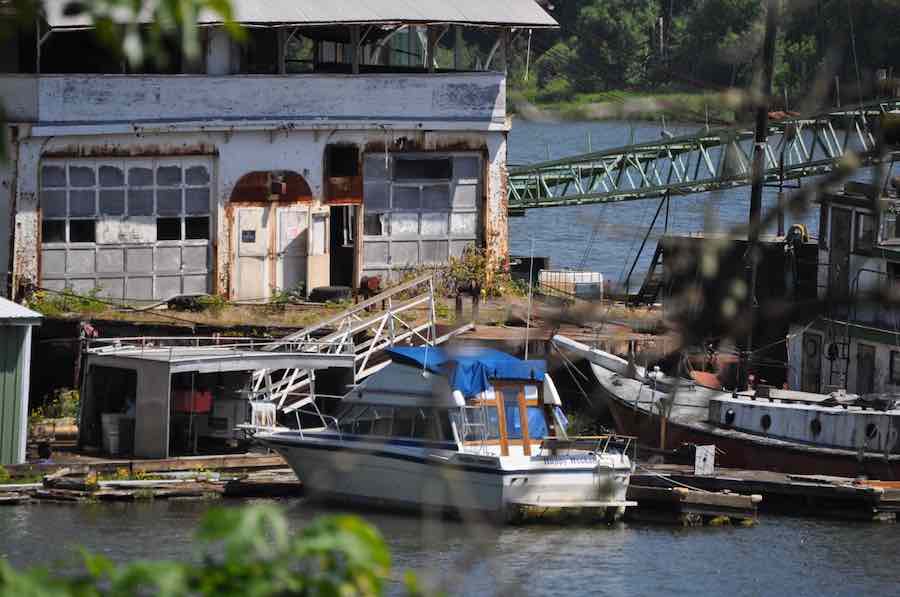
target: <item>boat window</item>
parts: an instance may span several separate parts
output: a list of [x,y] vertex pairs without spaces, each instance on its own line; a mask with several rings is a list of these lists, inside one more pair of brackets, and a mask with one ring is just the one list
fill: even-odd
[[[548,427],[543,409],[539,406],[527,406],[527,426],[529,439],[541,439],[548,435]],[[523,436],[522,427],[521,412],[518,402],[510,401],[506,401],[505,408],[507,433],[508,439],[517,439],[521,440]]]
[[363,405],[353,405],[337,416],[340,422],[341,431],[344,433],[354,433],[354,425],[356,418],[367,408]]
[[389,407],[379,407],[372,409],[374,420],[372,425],[371,434],[381,436],[391,436],[391,427],[393,416],[393,408]]
[[356,418],[353,424],[352,434],[367,435],[371,433],[374,416],[371,408],[365,408]]
[[405,407],[403,408],[397,408],[395,412],[392,432],[392,436],[397,437],[412,437],[413,425],[413,420],[416,414],[417,409]]
[[418,408],[415,413],[412,438],[435,440],[440,438],[437,435],[437,423],[435,420],[435,413],[433,409]]
[[505,401],[505,407],[506,425],[507,437],[510,439],[522,439],[522,425],[519,406],[517,402]]
[[543,409],[540,407],[527,407],[528,417],[528,423],[529,437],[532,439],[542,439],[548,435],[548,429]]
[[437,420],[441,434],[441,439],[445,441],[455,441],[455,440],[451,424],[450,412],[446,410],[439,410],[437,413]]
[[484,406],[482,407],[469,407],[465,409],[465,417],[466,421],[465,425],[461,424],[460,414],[457,412],[450,412],[450,416],[453,422],[456,423],[457,429],[463,441],[475,441],[499,439],[500,435],[499,428],[499,421],[497,413],[497,408],[494,406]]

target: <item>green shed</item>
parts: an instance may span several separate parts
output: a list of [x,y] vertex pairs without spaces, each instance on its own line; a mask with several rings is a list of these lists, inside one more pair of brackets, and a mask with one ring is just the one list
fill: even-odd
[[32,327],[41,323],[41,315],[6,299],[0,298],[0,465],[19,464],[25,461],[28,418],[28,402],[31,354]]

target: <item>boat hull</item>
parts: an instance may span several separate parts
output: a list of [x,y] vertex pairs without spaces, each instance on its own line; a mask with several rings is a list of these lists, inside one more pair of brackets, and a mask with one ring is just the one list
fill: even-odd
[[621,433],[636,436],[642,445],[670,449],[686,444],[707,445],[717,445],[716,462],[717,466],[757,470],[768,470],[792,474],[827,475],[850,477],[864,476],[875,479],[892,480],[900,478],[900,458],[896,455],[885,456],[867,453],[863,459],[854,451],[824,448],[787,442],[772,443],[748,434],[738,434],[725,429],[719,429],[699,421],[693,424],[672,420],[666,421],[665,445],[661,446],[661,419],[658,415],[628,404],[604,388],[603,394],[608,404],[617,429]]
[[296,473],[308,493],[318,497],[405,509],[430,509],[450,511],[477,511],[504,518],[514,517],[517,507],[550,504],[559,507],[586,505],[610,510],[611,517],[620,516],[626,504],[626,493],[631,470],[626,458],[621,467],[604,466],[593,456],[532,458],[515,469],[505,467],[501,458],[455,453],[450,451],[397,447],[352,442],[267,436],[259,440],[280,453]]

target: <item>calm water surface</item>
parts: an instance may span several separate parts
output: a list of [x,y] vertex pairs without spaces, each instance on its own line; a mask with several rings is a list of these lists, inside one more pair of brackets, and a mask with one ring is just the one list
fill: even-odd
[[[897,535],[900,530],[894,525],[856,524],[765,516],[756,528],[715,527],[686,529],[657,526],[567,526],[471,527],[455,521],[425,521],[412,516],[378,514],[365,516],[382,531],[392,549],[395,572],[414,569],[428,581],[454,595],[655,595],[659,594],[816,596],[821,595],[896,595],[900,571]],[[71,569],[73,559],[71,546],[79,543],[119,561],[141,558],[193,558],[192,531],[209,502],[157,502],[142,504],[76,506],[43,504],[0,509],[0,555],[15,565],[41,564]],[[300,500],[281,501],[293,524],[299,527],[323,511]]]

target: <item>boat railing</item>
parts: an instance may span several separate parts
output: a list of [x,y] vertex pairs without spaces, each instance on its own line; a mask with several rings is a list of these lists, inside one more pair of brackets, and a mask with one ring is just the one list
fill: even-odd
[[294,411],[297,424],[297,431],[302,439],[304,436],[304,432],[300,416],[302,414],[319,417],[322,422],[322,428],[329,428],[329,421],[333,423],[335,429],[338,435],[339,441],[343,443],[343,438],[342,433],[338,419],[331,415],[324,414],[315,406],[315,402],[312,402],[313,406],[315,407],[315,411],[303,409],[298,409]]
[[[462,426],[463,435],[462,440],[465,442],[473,441],[470,438],[470,429],[477,431],[480,430],[480,433],[476,435],[474,441],[477,442],[479,455],[487,452],[488,429],[487,410],[483,404],[467,405],[463,407]],[[470,411],[474,413],[478,419],[473,422],[468,415]]]
[[637,454],[637,442],[635,437],[615,434],[606,434],[593,436],[575,436],[564,438],[549,436],[542,439],[540,450],[540,455],[570,455],[573,451],[582,452],[588,451],[601,456],[607,454],[611,448],[616,448],[624,455],[629,455],[635,461]]

